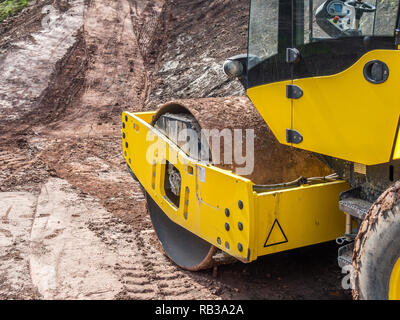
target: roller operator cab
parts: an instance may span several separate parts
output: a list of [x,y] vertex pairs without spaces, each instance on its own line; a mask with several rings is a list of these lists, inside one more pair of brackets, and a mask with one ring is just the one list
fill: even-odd
[[[343,238],[339,238],[338,242],[345,245],[339,249],[339,266],[351,268],[353,276],[352,286],[355,298],[377,299],[400,298],[400,219],[398,211],[398,189],[394,183],[400,179],[400,141],[399,134],[400,92],[398,88],[400,80],[399,21],[399,2],[388,0],[377,1],[307,0],[252,0],[251,5],[248,46],[248,55],[229,58],[223,67],[228,75],[238,77],[247,90],[248,95],[280,143],[317,153],[331,168],[350,184],[351,188],[340,195],[339,208],[346,213],[346,230]],[[235,73],[228,67],[236,63]]]
[[[189,270],[198,270],[224,263],[231,258],[249,263],[261,256],[334,240],[340,244],[338,259],[339,265],[352,273],[351,287],[355,298],[372,299],[400,299],[400,204],[397,200],[400,196],[400,153],[399,123],[400,113],[400,52],[398,48],[399,0],[366,1],[318,0],[252,0],[249,20],[248,53],[228,58],[223,66],[226,74],[241,81],[253,105],[245,98],[182,100],[169,102],[153,112],[132,113],[124,112],[122,116],[122,151],[131,174],[140,184],[145,194],[152,223],[165,253],[178,265]],[[228,134],[236,128],[254,129],[254,169],[251,175],[240,174],[232,164],[219,165],[213,146],[203,139],[204,129],[219,129]],[[185,131],[193,132],[195,138],[178,140]],[[196,148],[188,147],[187,141],[193,141]],[[226,153],[217,157],[225,160]]]
[[[400,92],[395,89],[400,77],[399,69],[400,63],[395,34],[398,17],[398,1],[369,1],[371,2],[331,0],[325,1],[253,0],[251,5],[248,55],[233,59],[242,63],[236,70],[244,70],[241,76],[249,97],[281,143],[333,157],[368,165],[376,165],[388,162],[392,157],[398,120]],[[399,157],[400,150],[396,149],[395,158]]]

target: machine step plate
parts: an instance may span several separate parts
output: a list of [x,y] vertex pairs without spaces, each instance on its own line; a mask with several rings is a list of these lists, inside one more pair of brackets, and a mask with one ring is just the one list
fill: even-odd
[[352,216],[360,219],[363,220],[372,205],[372,203],[358,198],[345,198],[347,199],[340,200],[339,203],[339,209],[346,213],[351,215]]
[[373,203],[362,198],[361,191],[361,187],[355,187],[357,188],[350,189],[342,193],[341,192],[339,203],[339,209],[344,212],[356,218],[363,220],[368,212]]
[[354,242],[351,243],[343,246],[338,249],[338,264],[341,269],[347,265],[351,265],[352,263],[352,258],[354,246]]

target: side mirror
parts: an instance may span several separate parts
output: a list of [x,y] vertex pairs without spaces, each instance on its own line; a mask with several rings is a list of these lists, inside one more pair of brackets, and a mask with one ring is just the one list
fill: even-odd
[[233,78],[239,78],[243,76],[244,72],[244,67],[242,63],[240,61],[236,60],[231,60],[229,59],[224,62],[223,67],[225,73],[228,77]]
[[237,78],[241,79],[245,77],[247,73],[247,58],[248,58],[247,54],[241,54],[229,58],[224,62],[223,67],[225,73],[228,77],[233,78]]
[[237,78],[241,83],[246,90],[247,88],[247,79],[248,73],[250,68],[260,63],[261,61],[257,56],[253,55],[244,54],[240,54],[229,58],[225,61],[223,65],[223,69],[226,75],[230,78]]

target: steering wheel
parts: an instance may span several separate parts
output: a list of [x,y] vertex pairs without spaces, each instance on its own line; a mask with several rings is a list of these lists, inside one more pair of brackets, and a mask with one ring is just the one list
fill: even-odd
[[376,6],[373,5],[362,1],[363,0],[354,0],[352,1],[348,1],[344,3],[347,5],[352,6],[354,7],[356,11],[364,13],[365,12],[375,12],[376,10]]

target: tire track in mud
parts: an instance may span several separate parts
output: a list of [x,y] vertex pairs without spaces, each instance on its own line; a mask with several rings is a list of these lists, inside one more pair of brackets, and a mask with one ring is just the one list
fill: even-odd
[[1,170],[0,175],[0,185],[6,185],[10,181],[16,177],[23,169],[27,167],[28,160],[27,156],[18,150],[14,150],[14,152],[6,151],[0,151],[0,166]]
[[0,299],[35,299],[40,297],[30,280],[30,273],[28,260],[29,254],[29,234],[33,219],[36,197],[30,193],[24,192],[5,192],[0,194]]
[[210,284],[198,282],[191,278],[187,272],[180,269],[176,266],[153,245],[155,235],[153,229],[139,230],[134,230],[130,226],[125,224],[119,219],[114,217],[103,223],[99,221],[91,221],[89,229],[95,232],[97,236],[109,246],[113,247],[119,258],[118,263],[114,266],[114,270],[125,288],[117,295],[116,299],[132,299],[136,300],[163,299],[216,299],[216,297],[207,286]]
[[[73,108],[77,111],[86,110],[85,116],[90,119],[102,112],[109,112],[112,107],[116,106],[120,108],[118,116],[122,110],[133,105],[140,110],[146,74],[135,35],[132,23],[130,3],[126,0],[116,1],[104,1],[92,0],[85,13],[84,34],[87,47],[90,53],[90,61],[86,76],[86,88],[78,104]],[[91,121],[87,121],[82,124],[88,126]],[[114,114],[112,120],[116,119]]]
[[152,280],[158,286],[159,299],[215,299],[216,297],[210,291],[210,290],[200,283],[195,282],[188,274],[190,273],[182,270],[174,264],[152,244],[158,241],[153,230],[149,229],[138,232],[137,237],[138,247],[141,253],[141,256],[146,259],[144,266],[149,275]]
[[[38,183],[46,179],[48,175],[46,165],[38,159],[38,150],[35,150],[25,145],[25,139],[16,139],[16,141],[12,141],[8,146],[0,145],[0,191],[8,191],[9,189],[16,190],[30,191],[36,189]],[[7,145],[6,138],[2,142]],[[31,171],[28,174],[27,171]]]
[[3,75],[0,79],[0,98],[3,118],[10,121],[23,118],[22,116],[30,111],[41,94],[47,87],[52,73],[54,64],[62,58],[76,41],[75,35],[80,28],[83,22],[83,0],[72,0],[70,9],[62,14],[58,12],[52,25],[49,29],[31,33],[29,41],[14,41],[9,44],[14,46],[14,50],[9,50],[5,55],[0,64],[0,71]]
[[16,170],[24,166],[26,160],[26,156],[22,153],[18,151],[11,153],[8,151],[0,151],[0,163],[2,163],[2,169],[5,170],[9,169],[10,170]]
[[133,240],[131,243],[131,248],[136,253],[136,257],[129,256],[125,256],[123,260],[115,267],[116,271],[120,273],[121,279],[125,289],[119,294],[119,298],[124,299],[139,299],[143,300],[150,299],[159,299],[159,289],[157,285],[153,280],[151,276],[151,271],[148,267],[152,264],[146,261],[146,257],[140,248],[138,241],[139,232],[135,231],[133,235]]

